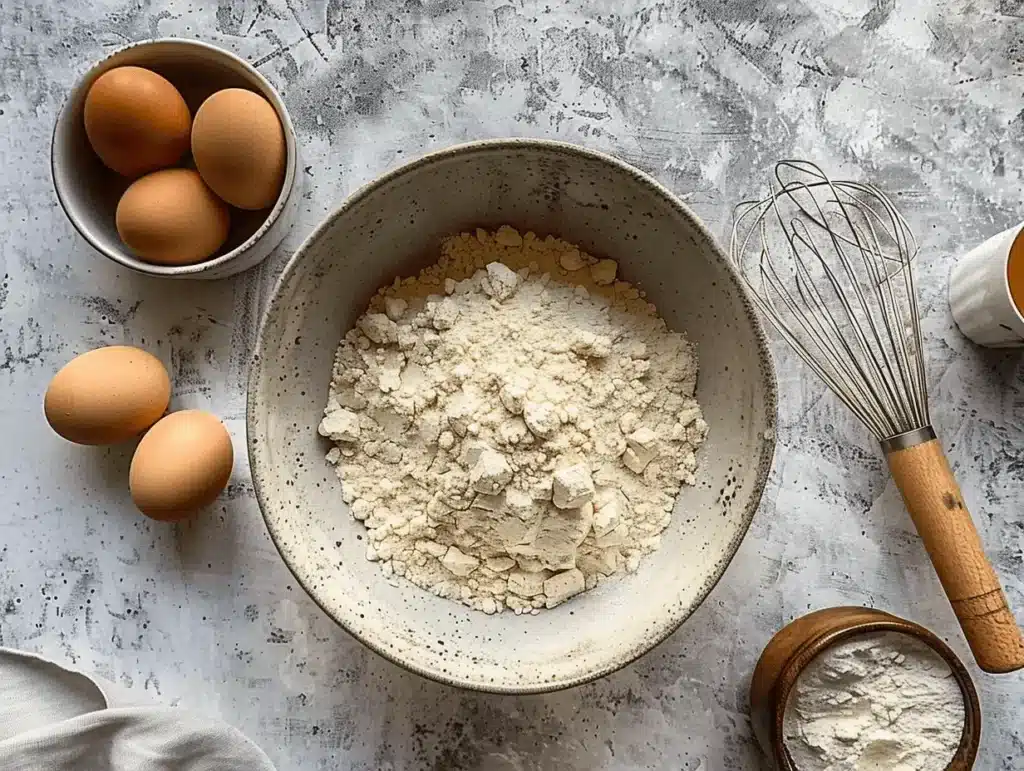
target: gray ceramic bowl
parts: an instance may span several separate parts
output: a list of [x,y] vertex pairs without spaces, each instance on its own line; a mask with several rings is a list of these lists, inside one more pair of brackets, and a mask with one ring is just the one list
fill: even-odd
[[[277,91],[256,69],[230,52],[199,41],[180,39],[160,39],[134,43],[118,50],[92,67],[74,86],[57,117],[51,148],[52,175],[57,196],[71,223],[95,249],[121,265],[148,275],[176,278],[218,279],[249,269],[266,258],[281,241],[294,221],[299,197],[296,172],[298,167],[297,144],[291,120]],[[83,119],[84,100],[93,82],[106,71],[125,64],[152,69],[172,82],[180,90],[193,116],[206,97],[220,89],[232,87],[245,88],[263,95],[276,110],[284,129],[287,154],[285,176],[281,193],[270,211],[231,210],[232,227],[226,244],[211,259],[192,265],[162,267],[137,258],[121,241],[114,225],[117,202],[131,181],[104,167],[87,142]],[[182,165],[190,165],[187,157]]]
[[[300,583],[327,614],[372,649],[408,669],[443,682],[494,692],[542,692],[580,684],[625,666],[664,639],[693,613],[722,575],[745,534],[759,502],[773,456],[776,425],[776,384],[762,326],[722,251],[691,211],[656,181],[619,160],[567,144],[533,140],[497,140],[464,145],[427,156],[383,176],[355,194],[314,231],[294,255],[278,283],[261,328],[249,382],[247,423],[250,461],[257,496],[273,540]],[[484,615],[404,582],[389,584],[377,564],[366,561],[364,530],[341,500],[341,483],[323,458],[329,447],[316,430],[325,405],[336,346],[379,286],[436,260],[442,237],[478,226],[493,228],[505,223],[542,234],[556,234],[596,255],[618,259],[622,277],[644,288],[672,329],[684,330],[699,347],[699,396],[711,433],[700,453],[700,485],[683,489],[660,550],[645,558],[638,573],[604,584],[538,616]]]

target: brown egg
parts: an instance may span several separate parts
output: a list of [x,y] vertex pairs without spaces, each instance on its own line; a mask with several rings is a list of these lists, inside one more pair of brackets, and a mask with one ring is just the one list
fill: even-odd
[[130,467],[129,484],[132,498],[139,510],[156,520],[173,521],[185,518],[214,501],[227,484],[233,465],[233,451],[230,437],[225,427],[217,417],[207,412],[196,410],[186,410],[168,415],[151,428],[138,445]]
[[145,351],[130,346],[110,346],[92,350],[73,359],[54,376],[44,396],[44,410],[48,423],[59,435],[72,442],[89,445],[108,444],[128,440],[153,425],[166,410],[170,396],[170,379],[161,361]]
[[84,108],[84,125],[90,144],[103,163],[112,170],[131,178],[177,163],[189,147],[191,116],[183,97],[170,82],[156,73],[140,67],[126,66],[109,70],[96,79],[87,93]]
[[281,190],[285,171],[286,153],[284,132],[277,114],[269,102],[260,95],[244,89],[232,88],[218,91],[205,100],[198,110],[193,124],[191,146],[196,166],[205,181],[215,193],[230,204],[242,209],[255,210],[273,206]]
[[229,233],[230,217],[228,208],[205,184],[197,172],[189,169],[165,169],[140,178],[127,189],[120,200],[116,212],[116,227],[123,242],[143,260],[160,265],[188,265],[203,261],[215,253],[225,242]]

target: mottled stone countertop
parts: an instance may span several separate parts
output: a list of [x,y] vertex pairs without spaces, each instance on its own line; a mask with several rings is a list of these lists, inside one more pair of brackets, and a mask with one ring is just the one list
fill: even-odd
[[[600,0],[258,0],[206,3],[165,0],[5,0],[0,9],[0,175],[3,279],[0,285],[0,485],[0,644],[55,656],[166,702],[222,716],[256,740],[283,771],[409,769],[756,769],[759,761],[747,717],[746,692],[753,663],[774,630],[810,608],[855,603],[885,608],[934,628],[967,658],[968,651],[873,440],[794,358],[777,346],[781,394],[780,441],[771,480],[751,530],[720,585],[681,630],[641,661],[598,682],[554,695],[521,698],[460,692],[406,673],[366,650],[323,615],[292,579],[269,540],[253,496],[244,449],[244,377],[261,307],[287,256],[326,212],[360,184],[428,150],[479,137],[550,136],[614,153],[651,173],[681,195],[721,238],[732,207],[779,156],[810,156],[838,175],[868,176],[895,197],[921,240],[921,296],[934,419],[1018,617],[1024,620],[1024,377],[1019,354],[981,352],[958,335],[946,307],[945,280],[957,253],[1024,217],[1024,3],[1020,0]],[[52,122],[71,83],[89,64],[125,42],[157,36],[199,37],[249,58],[281,90],[295,120],[303,155],[305,192],[300,219],[280,250],[263,266],[231,281],[187,285],[157,282],[118,269],[86,247],[62,214],[51,187],[48,156]],[[211,514],[176,528],[136,515],[125,488],[131,448],[87,449],[59,441],[44,424],[40,397],[58,365],[90,347],[121,342],[144,345],[170,364],[176,389],[173,407],[206,407],[224,417],[234,437],[237,461],[231,486]],[[980,769],[1024,769],[1024,676],[987,677],[974,669],[986,714]]]

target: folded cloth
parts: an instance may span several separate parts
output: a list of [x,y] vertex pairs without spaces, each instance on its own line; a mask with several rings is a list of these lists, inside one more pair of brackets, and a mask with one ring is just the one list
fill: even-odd
[[275,771],[271,762],[261,750],[237,730],[220,721],[179,709],[154,706],[128,706],[131,696],[109,682],[68,669],[33,654],[0,648],[0,771]]

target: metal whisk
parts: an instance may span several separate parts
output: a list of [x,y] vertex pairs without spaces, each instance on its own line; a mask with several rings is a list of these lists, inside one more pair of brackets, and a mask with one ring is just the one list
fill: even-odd
[[777,164],[767,197],[742,203],[736,209],[729,254],[757,307],[817,375],[868,428],[882,445],[888,464],[977,661],[988,672],[1010,672],[1024,667],[1024,642],[929,420],[926,377],[913,267],[918,246],[907,223],[889,199],[872,184],[832,180],[814,163],[787,159]]

